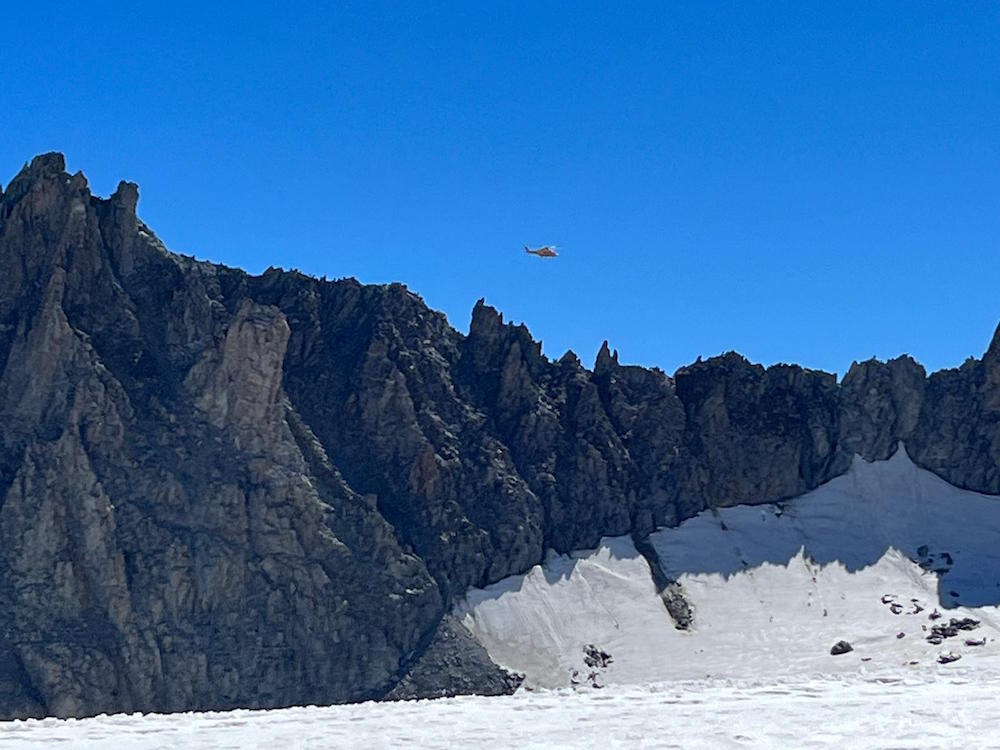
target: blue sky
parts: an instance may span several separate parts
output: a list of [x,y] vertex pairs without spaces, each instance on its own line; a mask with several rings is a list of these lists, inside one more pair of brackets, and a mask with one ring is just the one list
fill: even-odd
[[[933,370],[982,353],[1000,317],[1000,6],[994,2],[932,3],[633,3],[619,11],[602,2],[472,4],[423,2],[187,4],[96,2],[17,4],[3,10],[0,31],[0,181],[6,183],[32,154],[59,149],[100,195],[110,193],[121,177],[140,182],[140,214],[173,250],[260,272],[269,265],[370,282],[403,281],[463,331],[479,296],[530,328],[552,358],[571,348],[588,364],[606,337],[625,362],[674,368],[732,348],[763,364],[786,361],[843,373],[853,360],[910,352]],[[524,255],[523,243],[559,245],[561,257],[549,262]]]

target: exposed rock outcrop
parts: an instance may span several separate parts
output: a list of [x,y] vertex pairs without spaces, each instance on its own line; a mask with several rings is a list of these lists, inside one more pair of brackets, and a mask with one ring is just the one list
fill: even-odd
[[840,640],[833,645],[830,650],[830,655],[842,655],[850,652],[854,650],[852,646],[848,641]]
[[90,196],[82,177],[61,174],[61,159],[43,156],[16,178],[0,209],[0,258],[8,268],[0,316],[6,336],[0,385],[0,467],[0,655],[10,665],[0,715],[77,715],[106,711],[163,710],[340,701],[381,694],[392,686],[408,655],[436,625],[444,608],[441,593],[419,558],[403,550],[389,524],[342,480],[307,427],[295,415],[280,382],[289,329],[282,312],[244,297],[227,307],[216,268],[169,255],[133,215],[136,193],[125,185],[108,202]]
[[551,548],[561,552],[595,545],[601,536],[631,533],[638,541],[654,527],[678,522],[707,507],[776,501],[802,493],[846,470],[852,454],[884,459],[903,440],[915,461],[964,488],[1000,494],[1000,332],[983,358],[928,377],[911,358],[855,364],[839,385],[835,376],[784,364],[764,369],[733,353],[685,366],[672,378],[660,371],[622,365],[606,342],[591,372],[572,353],[551,362],[528,332],[480,300],[465,337],[402,285],[364,286],[351,279],[331,283],[272,268],[259,276],[171,254],[137,215],[138,188],[124,181],[107,200],[93,196],[82,173],[68,174],[61,154],[38,156],[0,194],[0,516],[0,716],[249,707],[511,690],[516,682],[491,665],[445,614],[454,595],[529,569]]
[[389,700],[403,700],[445,697],[464,694],[503,695],[512,692],[523,682],[523,676],[507,672],[493,663],[482,645],[451,615],[446,615],[441,621],[427,646],[421,652],[417,661],[408,668],[405,675],[385,697]]

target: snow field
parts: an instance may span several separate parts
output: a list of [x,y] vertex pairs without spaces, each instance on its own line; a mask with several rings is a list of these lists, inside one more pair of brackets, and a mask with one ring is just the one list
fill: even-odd
[[[953,655],[1000,675],[1000,582],[996,540],[1000,540],[1000,499],[960,490],[914,465],[901,448],[889,461],[867,463],[857,458],[849,473],[783,505],[739,506],[701,514],[677,527],[656,532],[650,538],[664,572],[678,583],[695,616],[688,631],[676,629],[657,593],[648,564],[627,537],[604,540],[596,551],[550,556],[542,566],[482,590],[471,590],[455,612],[497,663],[525,675],[527,687],[599,686],[719,677],[754,679],[851,672],[905,674],[923,670],[938,672],[955,666],[938,664],[940,655]],[[926,639],[935,625],[967,617],[981,621],[980,627],[930,644]],[[588,665],[584,648],[591,644],[612,657],[608,665]],[[855,651],[831,657],[829,648],[839,640],[848,640]],[[967,638],[986,639],[983,646],[965,646]]]
[[996,700],[997,683],[973,679],[960,670],[919,678],[871,680],[857,675],[776,683],[715,680],[615,687],[604,690],[523,692],[502,698],[467,697],[400,703],[377,703],[218,713],[99,717],[81,720],[50,719],[0,723],[0,748],[6,750],[62,746],[76,750],[243,749],[324,750],[330,748],[419,748],[449,750],[460,748],[671,748],[723,750],[727,748],[851,748],[1000,747],[1000,701]]

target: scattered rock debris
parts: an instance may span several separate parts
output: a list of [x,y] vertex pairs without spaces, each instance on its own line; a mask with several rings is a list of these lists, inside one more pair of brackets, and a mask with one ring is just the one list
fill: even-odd
[[[959,618],[952,618],[947,622],[935,622],[942,619],[943,615],[936,608],[928,614],[928,619],[936,624],[931,625],[929,632],[926,624],[921,624],[921,630],[926,634],[925,638],[928,643],[939,647],[946,639],[955,637],[964,631],[971,631],[980,627],[980,621],[969,617]],[[909,603],[912,608],[904,611],[904,604],[899,602],[895,594],[885,593],[880,598],[881,603],[888,606],[894,615],[905,614],[909,615],[918,614],[925,610],[917,598],[910,598]],[[985,645],[986,639],[969,638],[964,641],[965,645],[972,647]],[[961,657],[947,652],[939,657],[939,663],[949,663]],[[949,553],[942,553],[938,556],[949,565],[954,561]],[[922,545],[918,552],[921,557],[927,557],[926,547]],[[907,635],[903,630],[896,633],[896,639],[902,639]],[[951,596],[958,597],[958,592],[950,591]],[[831,650],[831,654],[846,652]],[[833,649],[840,647],[839,643]]]
[[917,598],[911,598],[909,602],[911,609],[904,612],[906,605],[902,602],[898,601],[895,594],[887,593],[882,595],[880,599],[881,603],[888,606],[894,615],[899,615],[904,614],[911,615],[918,614],[925,609],[920,604]]
[[969,631],[977,629],[980,625],[980,621],[967,617],[959,619],[953,618],[945,625],[944,623],[935,625],[931,628],[931,633],[926,639],[930,642],[936,645],[940,644],[943,639],[950,638],[958,635],[959,631]]
[[585,654],[584,659],[585,664],[589,667],[599,667],[603,669],[614,661],[611,655],[592,644],[588,644],[582,648]]
[[580,670],[576,669],[572,670],[570,677],[570,684],[574,686],[585,684],[592,688],[604,688],[602,681],[603,672],[613,661],[613,657],[607,652],[593,644],[588,644],[583,647],[584,656],[583,660],[588,670],[584,678]]

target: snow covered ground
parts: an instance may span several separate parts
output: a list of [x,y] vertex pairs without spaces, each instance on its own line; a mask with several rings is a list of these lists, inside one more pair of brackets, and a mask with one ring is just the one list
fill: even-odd
[[[598,550],[551,557],[543,565],[483,590],[471,590],[456,612],[499,664],[525,674],[527,685],[545,688],[642,683],[712,677],[764,679],[789,676],[855,673],[924,674],[948,669],[937,659],[958,655],[962,664],[1000,675],[1000,544],[1000,499],[957,489],[913,464],[901,448],[889,461],[867,463],[858,459],[847,474],[782,505],[739,506],[701,514],[676,528],[660,530],[650,537],[665,574],[677,582],[694,615],[690,629],[677,630],[655,588],[648,563],[627,537],[603,540]],[[932,643],[926,637],[951,619],[974,618],[979,626]],[[831,645],[846,639],[855,650],[831,657]]]
[[970,678],[958,669],[946,674],[874,679],[856,675],[784,682],[700,681],[609,688],[604,690],[523,692],[504,698],[468,697],[404,703],[371,703],[321,708],[311,707],[269,711],[106,717],[74,721],[50,719],[0,723],[0,749],[66,747],[75,750],[253,748],[311,749],[330,748],[504,748],[712,748],[859,748],[1000,747],[1000,701],[996,700],[997,684]]

